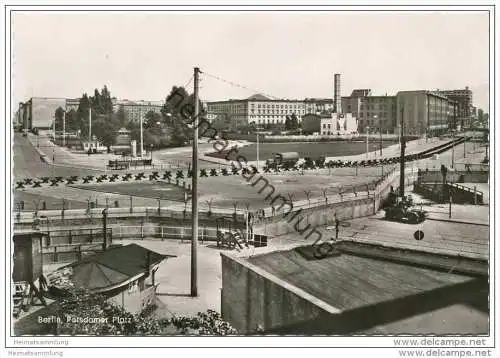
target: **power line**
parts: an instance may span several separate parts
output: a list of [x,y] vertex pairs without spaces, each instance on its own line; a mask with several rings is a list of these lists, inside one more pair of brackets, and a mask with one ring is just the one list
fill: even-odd
[[194,77],[194,75],[191,75],[191,76],[189,80],[183,87],[185,89],[186,89],[187,92],[188,88],[188,87],[191,83]]
[[228,84],[235,87],[242,88],[246,90],[251,91],[255,93],[259,93],[264,95],[272,99],[277,99],[275,100],[281,99],[281,98],[274,96],[268,94],[263,91],[260,91],[250,87],[231,81],[224,79],[219,76],[213,75],[205,72],[201,72],[206,75],[208,75],[207,76],[215,79]]

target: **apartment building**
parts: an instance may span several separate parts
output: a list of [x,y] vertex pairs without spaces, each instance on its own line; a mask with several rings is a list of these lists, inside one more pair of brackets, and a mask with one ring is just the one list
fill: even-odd
[[354,89],[350,96],[342,97],[341,100],[342,104],[341,108],[343,113],[352,113],[352,116],[358,119],[358,131],[365,134],[368,130],[371,133],[394,133],[396,122],[396,97],[387,95],[381,96],[373,96],[370,89]]
[[66,107],[66,98],[35,97],[31,97],[28,101],[19,103],[19,107],[17,112],[18,116],[18,120],[22,126],[29,130],[36,129],[46,129],[51,128],[55,117],[55,112],[58,107],[65,109]]
[[466,127],[470,127],[474,116],[473,96],[472,92],[469,87],[465,87],[465,89],[441,90],[436,90],[437,93],[450,99],[457,103],[456,116],[457,126]]
[[418,90],[414,91],[401,91],[396,94],[396,125],[395,132],[400,134],[401,115],[403,118],[405,127],[403,132],[408,135],[414,135],[437,136],[445,133],[455,127],[457,115],[457,103],[444,96],[434,92],[423,90]]
[[342,107],[343,113],[350,113],[358,119],[358,129],[360,133],[399,133],[400,129],[401,112],[403,109],[403,118],[405,122],[405,133],[409,135],[439,135],[454,127],[454,119],[458,120],[456,102],[447,97],[435,92],[425,90],[401,91],[394,96],[384,95],[375,97],[370,89],[354,89],[350,96],[342,97]]
[[160,101],[132,101],[126,99],[122,100],[113,100],[113,109],[116,113],[121,107],[124,110],[127,121],[139,122],[142,116],[144,120],[146,114],[151,111],[160,114],[164,102]]

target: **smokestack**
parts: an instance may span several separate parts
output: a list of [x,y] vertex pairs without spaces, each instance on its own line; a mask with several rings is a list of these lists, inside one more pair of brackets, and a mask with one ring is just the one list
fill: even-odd
[[334,74],[334,113],[341,113],[341,89],[340,78],[340,74]]

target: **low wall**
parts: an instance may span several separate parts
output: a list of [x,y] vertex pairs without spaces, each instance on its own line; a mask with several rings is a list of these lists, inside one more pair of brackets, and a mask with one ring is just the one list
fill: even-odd
[[336,309],[305,292],[295,287],[259,268],[238,258],[228,256],[221,252],[222,264],[221,312],[223,320],[228,322],[241,333],[246,334],[262,330],[268,330],[321,317],[325,315],[339,313]]
[[[259,220],[254,226],[254,232],[273,237],[292,233],[303,232],[304,236],[315,227],[334,224],[335,213],[338,219],[342,221],[373,215],[381,208],[382,204],[389,194],[391,187],[396,190],[399,186],[399,171],[395,171],[387,176],[376,188],[375,191],[369,193],[368,197],[357,198],[352,195],[348,198],[344,198],[339,202],[335,202],[328,204],[319,205],[309,208],[302,207],[298,210],[294,210],[285,217],[284,214]],[[408,189],[412,188],[413,184],[417,177],[417,173],[407,168],[405,176],[405,185]],[[294,213],[299,211],[299,215]],[[285,205],[285,209],[289,209]]]
[[482,192],[462,186],[460,184],[426,183],[420,183],[415,185],[415,192],[433,201],[443,203],[449,202],[451,193],[452,202],[458,204],[473,204],[475,205],[484,203],[484,197]]
[[[446,180],[457,183],[488,183],[489,179],[489,171],[448,171],[447,173]],[[422,183],[438,183],[444,181],[440,170],[421,170],[418,176],[418,181]]]

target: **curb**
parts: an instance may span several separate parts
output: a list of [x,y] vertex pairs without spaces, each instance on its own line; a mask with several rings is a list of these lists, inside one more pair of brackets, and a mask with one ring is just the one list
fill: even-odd
[[485,226],[489,227],[490,225],[488,224],[477,222],[463,221],[450,219],[446,219],[430,218],[429,217],[425,219],[428,220],[445,222],[455,223],[471,225],[484,226]]

